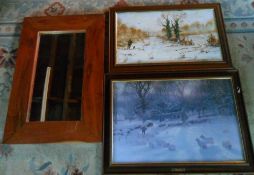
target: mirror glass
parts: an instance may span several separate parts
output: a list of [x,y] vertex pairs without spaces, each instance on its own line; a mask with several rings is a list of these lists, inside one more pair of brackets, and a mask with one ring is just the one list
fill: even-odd
[[67,33],[40,33],[40,40],[38,50],[38,57],[35,76],[33,94],[30,114],[29,121],[42,121],[40,122],[49,121],[75,121],[80,120],[82,111],[81,104],[83,77],[84,52],[85,44],[85,32]]

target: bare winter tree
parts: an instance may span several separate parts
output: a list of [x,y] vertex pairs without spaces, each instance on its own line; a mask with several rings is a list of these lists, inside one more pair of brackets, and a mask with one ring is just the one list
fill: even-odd
[[181,106],[180,110],[181,109],[179,113],[179,116],[183,124],[185,124],[188,119],[188,117],[186,113],[187,113],[187,109],[186,98],[184,94],[186,87],[186,86],[188,82],[184,81],[179,80],[181,81],[175,81],[173,88],[174,86],[175,91],[175,95],[179,101],[181,105]]
[[180,24],[186,16],[186,14],[181,12],[178,14],[170,15],[166,13],[162,14],[161,17],[161,24],[163,27],[163,29],[162,29],[166,34],[168,40],[171,40],[174,33],[174,38],[178,43],[180,40],[180,32],[181,32],[180,28]]
[[135,111],[135,113],[139,115],[142,119],[143,121],[145,120],[145,116],[149,103],[147,97],[151,88],[151,82],[149,81],[137,81],[139,82],[130,83],[131,89],[132,87],[135,91],[136,95],[138,99],[137,104]]
[[163,27],[163,31],[165,31],[167,38],[169,41],[172,37],[172,32],[171,21],[169,17],[169,15],[163,14],[162,14],[161,18],[162,16],[161,24]]

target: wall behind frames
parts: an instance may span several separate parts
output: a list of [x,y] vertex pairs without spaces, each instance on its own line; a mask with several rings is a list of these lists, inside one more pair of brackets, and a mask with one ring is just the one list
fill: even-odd
[[[161,0],[157,1],[153,0],[109,0],[105,1],[95,0],[75,0],[77,1],[65,0],[1,0],[0,7],[0,141],[1,143],[4,128],[8,104],[8,100],[12,82],[12,77],[15,66],[15,56],[18,46],[21,23],[25,16],[46,16],[80,14],[95,12],[102,12],[111,6],[118,5],[157,5],[168,4],[191,3],[202,3],[217,2],[221,3],[224,16],[231,55],[234,66],[239,69],[248,117],[251,130],[252,139],[254,140],[254,103],[254,32],[254,0],[177,0]],[[15,145],[10,145],[0,144],[0,175],[35,175],[39,174],[43,175],[47,174],[54,175],[66,175],[75,172],[81,172],[86,175],[101,175],[102,169],[102,158],[101,143],[57,143],[59,144]]]

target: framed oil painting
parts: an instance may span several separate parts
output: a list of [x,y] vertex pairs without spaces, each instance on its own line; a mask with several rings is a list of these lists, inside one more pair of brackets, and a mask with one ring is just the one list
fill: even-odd
[[134,71],[157,70],[158,65],[160,66],[159,70],[163,69],[170,70],[181,67],[186,69],[214,67],[226,67],[230,65],[230,59],[220,6],[219,4],[200,4],[191,6],[186,5],[164,6],[134,7],[115,7],[110,10],[111,36],[111,46],[110,71]]
[[253,171],[253,154],[245,111],[243,104],[240,85],[237,72],[235,71],[218,71],[206,73],[177,73],[138,75],[111,75],[106,78],[106,91],[104,137],[104,173],[171,173],[212,172],[242,172]]

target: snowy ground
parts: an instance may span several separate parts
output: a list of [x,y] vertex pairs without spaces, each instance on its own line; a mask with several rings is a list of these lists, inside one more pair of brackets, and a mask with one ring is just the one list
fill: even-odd
[[181,121],[172,123],[171,121],[147,121],[144,123],[153,123],[153,126],[148,127],[145,134],[143,134],[141,129],[137,126],[144,125],[141,121],[133,120],[118,121],[118,123],[114,125],[113,148],[113,157],[112,161],[116,163],[130,163],[145,162],[143,163],[152,162],[181,162],[204,161],[230,161],[243,160],[243,154],[241,146],[241,140],[238,131],[238,126],[233,116],[227,116],[227,117],[205,120],[191,124],[181,125],[177,125]]
[[195,45],[187,46],[181,45],[175,42],[164,41],[160,38],[156,37],[150,37],[146,39],[142,42],[136,42],[132,44],[131,49],[123,48],[117,48],[117,58],[116,60],[117,64],[123,64],[146,63],[159,63],[173,61],[181,62],[182,61],[222,61],[222,56],[220,47],[207,46],[207,41],[208,35],[193,35],[188,37],[189,40],[192,39]]

